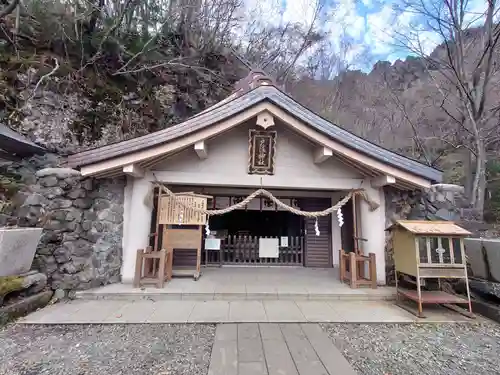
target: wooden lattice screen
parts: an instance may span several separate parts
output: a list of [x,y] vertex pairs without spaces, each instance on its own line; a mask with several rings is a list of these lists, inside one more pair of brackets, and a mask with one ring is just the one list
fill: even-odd
[[[159,224],[176,225],[206,225],[206,215],[193,210],[184,208],[182,205],[176,203],[174,199],[168,196],[161,196],[160,203]],[[208,196],[193,194],[176,194],[176,199],[190,206],[202,209],[207,209],[207,200]]]

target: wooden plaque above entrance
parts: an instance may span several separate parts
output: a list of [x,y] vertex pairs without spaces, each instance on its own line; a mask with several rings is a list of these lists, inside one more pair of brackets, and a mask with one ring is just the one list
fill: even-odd
[[274,174],[276,151],[276,138],[277,134],[276,131],[258,130],[251,129],[249,132],[249,159],[248,174],[257,174],[270,175]]

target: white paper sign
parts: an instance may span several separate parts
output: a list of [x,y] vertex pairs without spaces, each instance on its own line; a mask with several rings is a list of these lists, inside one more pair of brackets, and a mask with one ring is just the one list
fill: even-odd
[[288,237],[281,237],[280,240],[280,246],[282,247],[286,247],[290,246],[288,244]]
[[262,258],[278,258],[279,256],[279,239],[277,238],[259,238],[259,257]]
[[220,248],[221,240],[216,238],[206,238],[205,241],[205,250],[220,250]]

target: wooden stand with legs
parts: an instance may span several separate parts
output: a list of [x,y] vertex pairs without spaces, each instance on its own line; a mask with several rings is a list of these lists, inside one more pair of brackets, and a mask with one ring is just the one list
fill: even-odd
[[[359,286],[371,286],[371,288],[376,289],[377,287],[376,264],[376,257],[374,253],[370,253],[368,256],[357,254],[356,251],[347,253],[342,248],[339,252],[340,280],[349,284],[352,288],[356,288]],[[364,268],[368,261],[368,277],[365,276]]]
[[[339,250],[340,281],[347,283],[353,288],[357,288],[360,286],[370,286],[374,289],[377,288],[376,257],[374,253],[369,253],[368,257],[361,253],[359,241],[367,241],[367,240],[358,236],[358,225],[356,199],[352,198],[352,205],[353,227],[353,252],[345,252],[343,249]],[[365,268],[367,262],[368,264],[368,275],[366,275]]]
[[[199,278],[200,272],[202,237],[202,229],[207,220],[206,215],[190,208],[206,209],[207,199],[212,197],[189,192],[176,194],[173,198],[162,193],[162,189],[158,188],[157,197],[156,231],[150,237],[154,237],[154,248],[149,247],[145,250],[138,250],[137,254],[134,286],[139,287],[144,284],[153,284],[160,288],[163,287],[165,281],[169,281],[173,275],[192,275],[195,280]],[[176,260],[189,260],[188,264],[173,265],[174,251],[176,252]],[[195,262],[191,262],[190,255],[186,250],[195,250]]]
[[[174,276],[192,276],[196,281],[200,277],[201,255],[201,249],[203,241],[202,234],[203,225],[207,224],[207,215],[198,211],[193,210],[190,207],[196,208],[200,210],[206,210],[207,206],[207,199],[212,198],[211,196],[196,194],[192,192],[184,192],[182,193],[176,193],[175,197],[167,196],[162,196],[159,204],[159,211],[158,222],[163,225],[163,232],[162,247],[176,254],[175,257],[178,264],[174,264],[172,272]],[[195,250],[195,260],[191,259],[191,254],[187,252]]]
[[[194,226],[188,230],[187,228],[179,229],[169,228],[165,226],[163,234],[163,247],[167,248],[168,252],[172,254],[172,262],[169,263],[169,272],[175,276],[191,276],[197,281],[200,275],[201,259],[202,231],[202,226]],[[184,264],[172,268],[173,257],[174,251],[179,259],[183,255],[187,255],[187,251],[192,251],[196,250],[196,265],[189,261]]]
[[164,286],[164,282],[170,280],[172,276],[172,269],[171,265],[173,256],[172,252],[164,249],[159,250],[159,237],[161,226],[159,222],[160,206],[162,195],[161,191],[158,191],[157,196],[157,200],[156,231],[149,236],[154,238],[154,247],[149,246],[145,249],[138,249],[136,257],[136,265],[133,285],[138,288],[144,285],[156,285],[156,287],[161,288]]
[[[163,288],[165,280],[170,280],[172,276],[171,267],[167,266],[172,263],[173,252],[164,249],[157,251],[152,251],[151,247],[146,248],[146,250],[140,249],[137,251],[136,260],[136,266],[133,286],[136,288],[146,285],[154,285],[158,288]],[[157,262],[159,267],[153,267]]]
[[[441,305],[465,316],[473,318],[467,272],[467,259],[465,254],[463,238],[471,233],[450,221],[436,221],[398,220],[388,230],[392,230],[392,244],[396,277],[397,305],[413,313],[420,318],[425,318],[422,305]],[[441,281],[448,279],[464,279],[466,287],[466,295],[462,296],[442,290]]]

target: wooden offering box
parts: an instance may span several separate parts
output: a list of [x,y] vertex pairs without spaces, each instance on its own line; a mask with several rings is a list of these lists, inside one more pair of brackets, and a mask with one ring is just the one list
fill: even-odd
[[[418,316],[423,318],[422,304],[442,304],[457,311],[457,307],[450,304],[468,304],[469,315],[471,315],[470,298],[467,279],[466,257],[465,256],[463,238],[472,234],[452,222],[444,221],[422,221],[400,220],[389,228],[394,233],[392,237],[396,277],[398,301],[402,296],[418,303]],[[438,279],[438,285],[441,278],[462,278],[466,280],[467,290],[467,299],[438,290],[422,290],[425,279]],[[398,281],[403,274],[415,278],[416,290],[402,288]],[[466,313],[461,308],[460,313]]]

